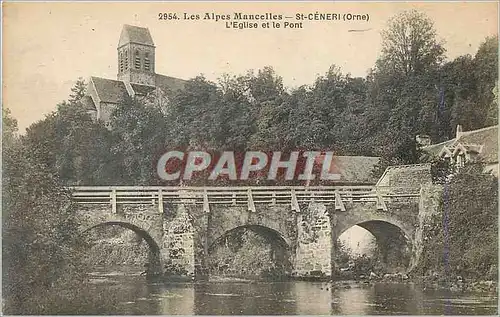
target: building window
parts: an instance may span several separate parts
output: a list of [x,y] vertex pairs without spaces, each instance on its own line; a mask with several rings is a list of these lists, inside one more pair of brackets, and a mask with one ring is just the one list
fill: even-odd
[[146,70],[150,70],[150,62],[149,53],[145,53],[144,62],[144,69]]
[[139,52],[137,49],[135,52],[135,67],[136,69],[140,69],[140,63],[141,65],[140,60]]
[[123,72],[123,54],[120,50],[119,55],[119,73]]
[[129,56],[128,50],[125,50],[124,53],[124,70],[127,70],[129,66],[128,67],[129,63],[129,58],[128,54]]

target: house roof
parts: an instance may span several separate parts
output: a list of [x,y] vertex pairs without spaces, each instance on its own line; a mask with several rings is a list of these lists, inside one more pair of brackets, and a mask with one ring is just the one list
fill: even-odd
[[377,182],[377,186],[392,186],[405,188],[414,188],[419,189],[422,184],[432,181],[431,168],[431,164],[414,164],[410,165],[391,166],[387,167],[384,173]]
[[131,43],[141,44],[145,45],[154,46],[154,43],[148,28],[141,27],[129,25],[124,24],[122,30],[119,41],[118,48],[126,44]]
[[380,159],[379,157],[353,156],[334,156],[332,160],[332,168],[330,169],[330,173],[339,173],[341,176],[339,182],[368,183],[375,183],[377,179],[372,176],[372,171],[376,164],[377,165]]
[[488,127],[476,130],[461,132],[458,137],[441,143],[422,147],[422,151],[432,158],[437,158],[446,146],[449,149],[453,149],[460,145],[468,150],[479,152],[478,153],[480,158],[481,158],[487,163],[493,163],[498,162],[498,125]]
[[94,85],[97,94],[101,102],[112,103],[118,104],[122,100],[125,95],[128,95],[128,93],[124,83],[122,81],[114,80],[98,77],[91,77],[90,81],[91,80]]

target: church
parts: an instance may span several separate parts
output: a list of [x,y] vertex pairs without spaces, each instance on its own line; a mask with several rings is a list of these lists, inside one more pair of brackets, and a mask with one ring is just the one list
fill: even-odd
[[124,25],[120,37],[117,48],[117,52],[118,72],[116,80],[93,76],[88,79],[87,84],[86,94],[82,101],[85,108],[94,119],[103,121],[106,125],[109,123],[111,114],[115,106],[121,102],[125,96],[136,97],[145,96],[152,93],[157,93],[166,96],[176,90],[183,89],[185,80],[155,73],[156,60],[155,59],[155,46],[151,34],[147,28],[129,25]]

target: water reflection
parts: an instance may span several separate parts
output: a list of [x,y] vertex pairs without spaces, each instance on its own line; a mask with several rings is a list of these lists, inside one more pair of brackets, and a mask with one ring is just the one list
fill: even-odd
[[339,287],[327,290],[325,283],[313,282],[240,282],[172,283],[168,284],[158,283],[148,283],[142,276],[108,276],[106,279],[94,284],[96,290],[95,294],[106,294],[105,300],[109,301],[108,305],[102,305],[98,313],[102,314],[151,315],[318,315],[398,315],[487,314],[496,314],[497,310],[496,298],[473,295],[464,295],[450,294],[440,291],[424,292],[418,287],[408,284],[383,284],[367,285],[360,283],[345,283]]
[[[332,291],[331,312],[332,315],[365,315],[373,313],[370,308],[377,304],[372,302],[373,295],[370,289],[363,285],[353,285],[347,284],[346,286]],[[346,288],[348,286],[351,288]]]
[[293,288],[293,284],[289,283],[207,283],[207,284],[195,284],[195,314],[210,315],[270,315],[295,314],[296,310]]

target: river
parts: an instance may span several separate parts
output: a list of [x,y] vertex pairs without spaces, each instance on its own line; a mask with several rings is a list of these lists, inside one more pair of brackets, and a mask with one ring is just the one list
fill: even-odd
[[[104,302],[98,311],[92,311],[93,314],[148,315],[381,315],[494,315],[498,312],[497,297],[478,294],[465,294],[442,291],[422,290],[419,286],[412,284],[377,283],[369,285],[355,282],[345,282],[341,288],[332,290],[326,283],[301,281],[279,282],[233,281],[193,283],[166,283],[149,282],[137,272],[108,272],[94,272],[90,281],[94,295]],[[110,298],[110,304],[106,304],[106,298]]]

